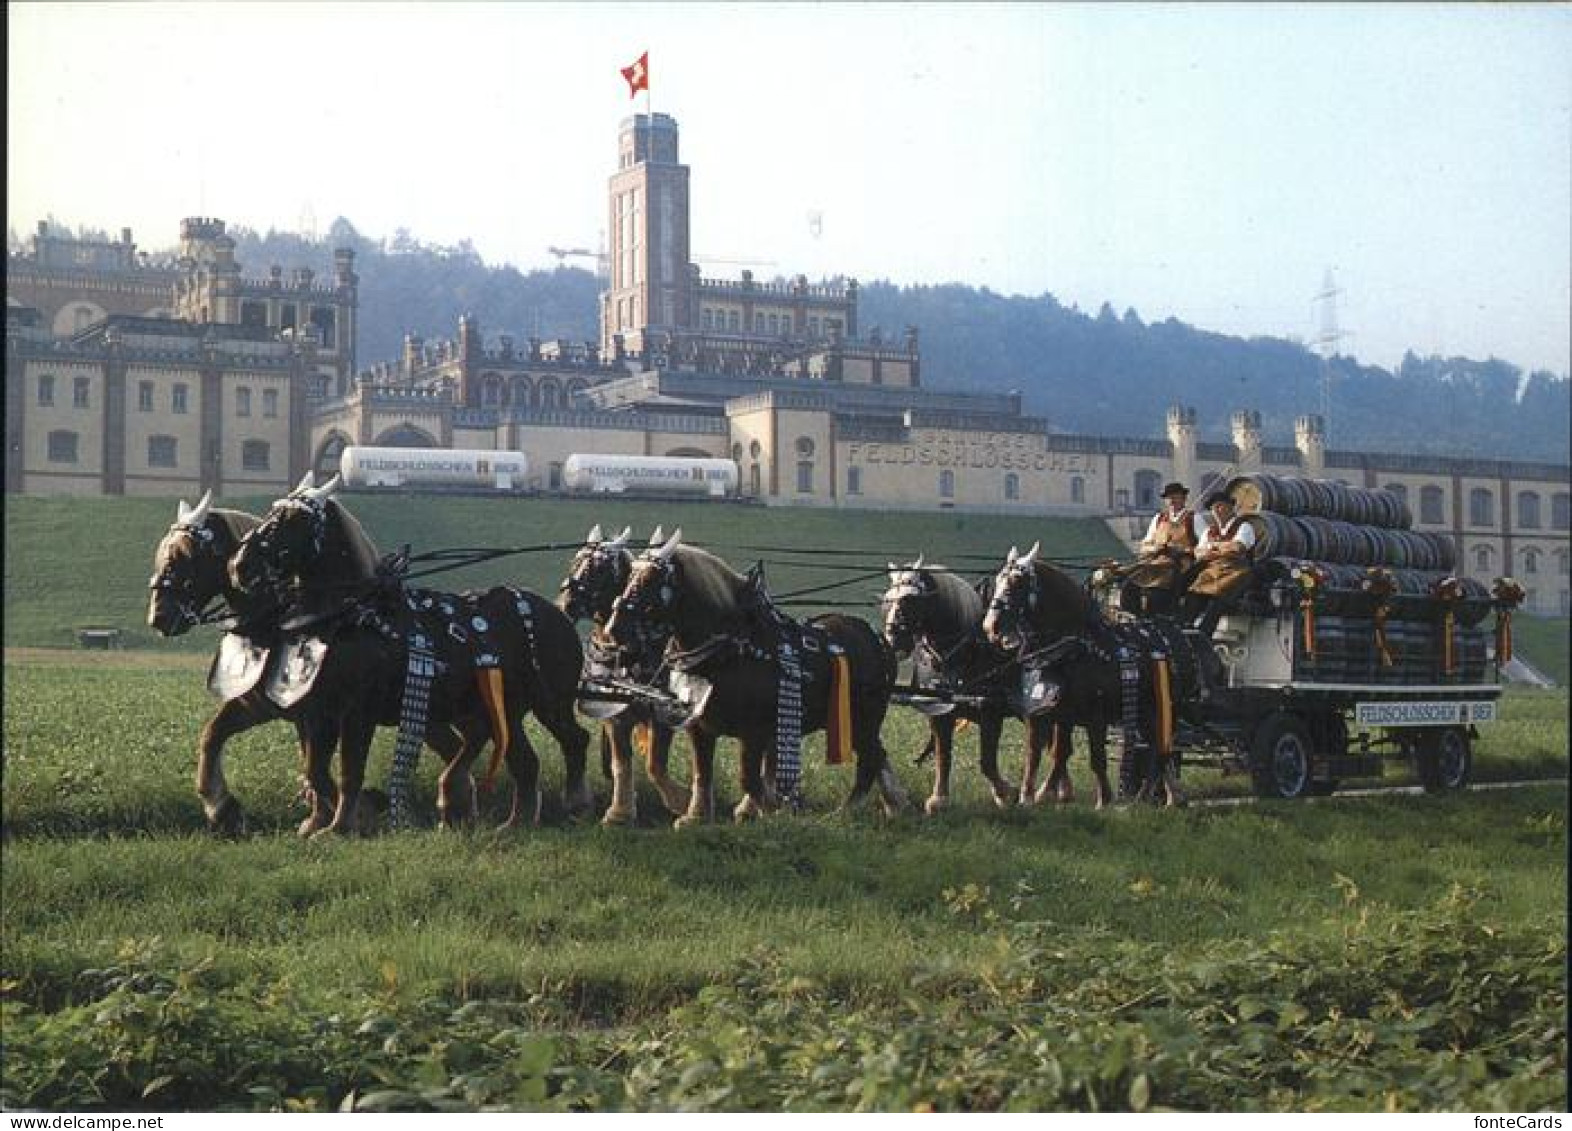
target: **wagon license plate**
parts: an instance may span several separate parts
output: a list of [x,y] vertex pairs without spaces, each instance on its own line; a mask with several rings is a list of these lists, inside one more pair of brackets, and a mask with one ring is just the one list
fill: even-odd
[[1497,721],[1497,702],[1487,700],[1483,701],[1432,701],[1360,702],[1355,705],[1355,722],[1361,726],[1409,727],[1490,723]]

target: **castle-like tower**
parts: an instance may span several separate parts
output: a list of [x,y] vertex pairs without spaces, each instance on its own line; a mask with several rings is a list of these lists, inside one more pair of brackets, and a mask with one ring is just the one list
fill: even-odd
[[668,114],[638,114],[624,120],[620,128],[618,165],[609,185],[609,283],[601,303],[602,355],[615,355],[619,339],[624,349],[639,354],[666,344],[666,336],[692,326],[690,272],[689,199],[689,168],[679,162],[678,125]]

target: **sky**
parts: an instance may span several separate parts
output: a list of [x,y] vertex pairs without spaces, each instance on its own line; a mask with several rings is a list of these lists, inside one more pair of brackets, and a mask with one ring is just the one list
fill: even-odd
[[[551,268],[550,248],[599,248],[620,121],[647,108],[675,116],[691,177],[692,251],[708,276],[841,275],[902,285],[955,283],[1166,319],[1234,335],[1334,340],[1339,351],[1391,369],[1405,353],[1493,357],[1566,376],[1572,364],[1572,6],[1557,4],[435,4],[237,3],[8,4],[8,225],[26,240],[40,219],[133,234],[142,249],[172,248],[181,217],[204,214],[257,230],[324,231],[340,215],[373,240],[404,229],[428,245],[470,240],[487,263]],[[632,99],[619,71],[648,50],[652,90]]]

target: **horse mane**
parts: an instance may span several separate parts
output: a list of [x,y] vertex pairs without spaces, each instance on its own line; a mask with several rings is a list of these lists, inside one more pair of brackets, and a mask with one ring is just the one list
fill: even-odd
[[247,534],[259,524],[261,520],[256,514],[232,509],[214,508],[209,511],[209,520],[216,520],[224,535],[228,538],[231,552]]
[[336,500],[330,498],[326,503],[326,526],[323,543],[321,576],[323,580],[339,582],[370,579],[374,574],[381,555],[358,519]]
[[958,627],[971,626],[981,623],[985,610],[985,603],[974,587],[962,577],[948,570],[935,568],[925,570],[935,583],[935,600],[942,613]]
[[703,614],[708,618],[722,619],[735,615],[739,608],[739,598],[747,581],[719,557],[707,551],[680,543],[673,553],[685,585],[684,598],[703,606]]
[[1082,632],[1088,624],[1100,617],[1097,607],[1080,583],[1056,567],[1041,561],[1032,562],[1038,596],[1035,618],[1040,628],[1057,630],[1061,635],[1072,635]]

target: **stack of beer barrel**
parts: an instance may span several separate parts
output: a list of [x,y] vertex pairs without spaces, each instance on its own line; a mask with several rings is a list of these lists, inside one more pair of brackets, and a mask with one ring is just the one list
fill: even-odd
[[[1390,491],[1318,479],[1256,474],[1234,478],[1227,487],[1256,535],[1254,558],[1263,601],[1276,589],[1279,607],[1296,609],[1294,677],[1318,682],[1416,684],[1477,682],[1485,676],[1488,629],[1481,624],[1493,606],[1489,591],[1475,580],[1455,576],[1456,548],[1447,536],[1411,530],[1412,515],[1404,499]],[[1303,574],[1313,573],[1313,634],[1303,632]],[[1392,592],[1381,596],[1371,570],[1386,570]],[[1384,627],[1384,652],[1375,628],[1379,609]],[[1437,595],[1450,578],[1453,600]]]

